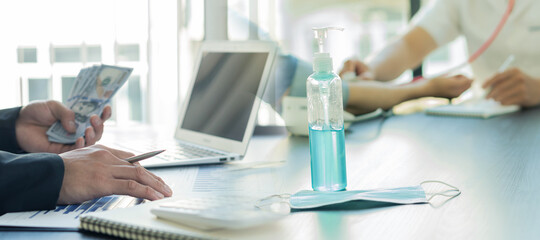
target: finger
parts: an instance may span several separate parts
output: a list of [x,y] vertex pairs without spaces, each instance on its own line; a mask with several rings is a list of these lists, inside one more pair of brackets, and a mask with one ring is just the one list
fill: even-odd
[[356,62],[355,66],[355,70],[357,75],[360,75],[368,71],[369,71],[369,67],[367,65],[360,61],[356,61],[355,64]]
[[351,60],[349,60],[345,62],[344,65],[343,70],[347,71],[351,71],[353,68],[352,69],[353,64],[352,64]]
[[509,89],[516,87],[517,77],[512,77],[514,78],[507,78],[497,83],[492,85],[492,89],[485,98],[495,98],[505,94],[505,92],[509,91]]
[[57,153],[62,153],[80,148],[84,147],[84,139],[81,137],[79,137],[74,144],[65,144],[53,143],[49,149],[50,152]]
[[94,128],[92,127],[88,127],[85,131],[85,145],[88,146],[94,145],[96,141],[96,137],[95,135]]
[[515,86],[510,88],[505,89],[505,91],[501,92],[496,95],[492,96],[494,100],[502,103],[505,99],[507,99],[511,98],[515,96],[521,96],[524,94],[521,90],[519,86]]
[[110,118],[112,114],[112,110],[110,106],[106,106],[103,110],[102,115],[101,113],[101,118],[102,122],[104,122]]
[[47,152],[59,154],[65,152],[75,149],[75,145],[71,145],[56,143],[51,143],[48,148],[47,151]]
[[349,60],[347,61],[343,64],[343,68],[341,70],[339,74],[341,76],[346,73],[349,72],[355,71],[354,70],[354,66],[353,68],[350,60]]
[[[75,146],[76,145],[69,145],[61,144],[57,144],[60,145],[56,147],[56,145],[54,148],[59,150],[51,150],[50,152],[59,154],[62,153],[76,149]],[[52,146],[51,148],[53,148]]]
[[135,166],[136,165],[128,166],[123,165],[119,166],[113,166],[113,172],[112,170],[113,177],[120,179],[134,180],[143,185],[149,186],[153,189],[158,191],[163,195],[168,197],[172,195],[172,190],[162,181],[152,174],[145,168],[139,165]]
[[[163,183],[166,184],[162,179],[163,178],[159,177],[150,171],[147,172],[149,173],[157,179]],[[133,163],[133,165],[138,166],[143,166],[139,164],[141,163],[140,162],[137,162]]]
[[484,88],[486,88],[493,85],[496,85],[501,82],[508,78],[510,78],[517,73],[518,70],[515,68],[513,68],[497,74],[495,76],[487,80],[482,86]]
[[94,143],[100,140],[102,136],[104,129],[104,125],[102,119],[97,116],[98,115],[93,115],[92,117],[91,115],[90,121],[93,129],[94,135]]
[[85,142],[83,138],[81,137],[79,137],[76,141],[74,145],[73,144],[74,148],[74,149],[83,148],[85,146]]
[[158,200],[164,198],[164,195],[152,188],[148,186],[143,185],[134,180],[115,179],[111,181],[108,185],[110,193],[120,195],[129,195],[134,197],[147,199],[152,200]]
[[[164,184],[166,184],[162,178],[156,175],[150,171],[147,172],[159,181]],[[140,166],[140,165],[138,162],[137,164]],[[171,191],[172,193],[172,190]]]
[[499,101],[502,105],[521,105],[523,100],[522,96],[518,95],[514,95]]
[[60,120],[62,125],[68,132],[73,133],[76,131],[75,114],[74,112],[66,107],[62,104],[56,101],[47,101],[47,105],[51,111],[52,115],[57,119]]

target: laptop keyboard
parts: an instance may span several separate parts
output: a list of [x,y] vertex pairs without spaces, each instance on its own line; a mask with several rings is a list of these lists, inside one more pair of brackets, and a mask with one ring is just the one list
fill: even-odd
[[178,161],[198,158],[226,156],[226,154],[208,149],[203,148],[188,144],[186,144],[174,141],[170,141],[168,142],[151,142],[136,144],[136,147],[131,146],[130,148],[135,149],[142,152],[153,151],[157,149],[166,149],[166,151],[155,157],[167,161]]
[[[207,149],[201,148],[194,146],[180,143],[176,143],[176,146],[169,148],[164,152],[163,156],[160,156],[162,159],[170,161],[177,160],[181,160],[197,158],[209,157],[213,157],[226,156],[222,153],[221,153]],[[156,147],[153,148],[156,149]]]

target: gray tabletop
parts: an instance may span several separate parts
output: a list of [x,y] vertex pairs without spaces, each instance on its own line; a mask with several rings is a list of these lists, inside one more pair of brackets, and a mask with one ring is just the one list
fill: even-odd
[[[486,119],[429,116],[422,113],[375,119],[353,125],[346,133],[348,190],[414,186],[425,180],[440,180],[451,184],[461,189],[462,195],[447,201],[444,197],[435,197],[432,204],[398,205],[392,206],[295,212],[266,231],[260,231],[261,236],[271,236],[289,239],[519,239],[537,238],[540,234],[540,211],[535,209],[540,200],[540,108],[525,110],[515,114]],[[219,181],[227,191],[264,196],[270,194],[291,193],[310,188],[309,145],[307,138],[282,135],[260,135],[253,138],[244,161],[258,163],[271,162],[276,163],[237,171],[229,171],[222,175],[225,181]],[[42,238],[57,238],[92,239],[106,236],[75,232],[51,232],[1,231],[0,238],[11,239]],[[157,173],[171,170],[159,169]],[[201,168],[216,168],[215,165]]]

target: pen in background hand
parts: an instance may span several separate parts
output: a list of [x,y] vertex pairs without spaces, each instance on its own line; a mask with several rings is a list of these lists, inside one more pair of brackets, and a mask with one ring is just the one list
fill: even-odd
[[[515,59],[515,57],[513,54],[507,57],[507,58],[499,68],[497,72],[497,73],[501,73],[507,70],[508,67],[512,64]],[[490,85],[484,92],[483,99],[491,92],[492,88]]]
[[515,59],[515,57],[513,54],[509,56],[503,63],[499,68],[498,71],[498,73],[501,73],[507,70],[507,69]]
[[161,153],[165,151],[166,150],[156,150],[158,151],[154,151],[142,154],[125,159],[124,160],[130,163],[135,163],[142,160],[152,157]]

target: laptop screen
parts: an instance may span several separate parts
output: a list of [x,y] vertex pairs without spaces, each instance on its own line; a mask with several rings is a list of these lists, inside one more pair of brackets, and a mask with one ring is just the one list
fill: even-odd
[[252,109],[263,73],[269,52],[203,52],[200,64],[186,111],[184,117],[181,128],[237,141],[242,141],[244,136]]

